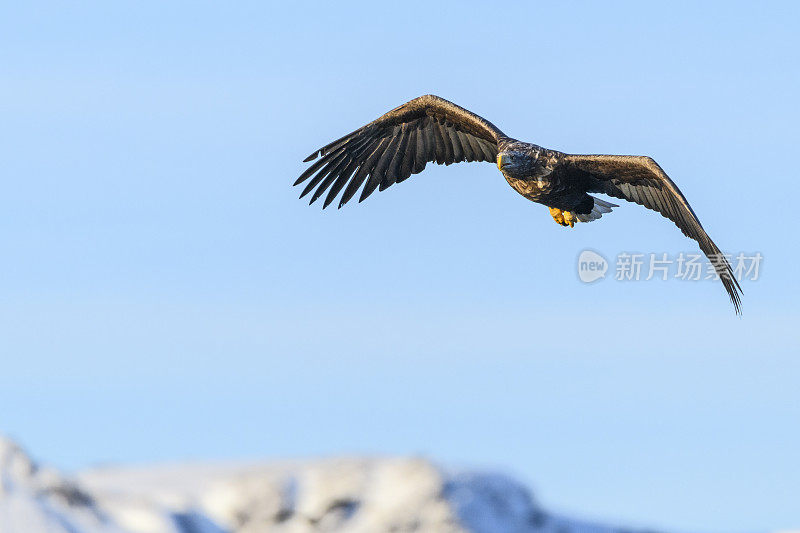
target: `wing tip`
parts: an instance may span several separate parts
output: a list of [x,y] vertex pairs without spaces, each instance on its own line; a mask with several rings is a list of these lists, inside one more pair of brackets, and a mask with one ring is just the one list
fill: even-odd
[[738,316],[742,316],[742,308],[741,296],[743,292],[738,282],[735,278],[732,278],[735,282],[730,284],[729,294],[735,309],[735,314]]
[[729,296],[729,298],[734,307],[736,316],[742,316],[742,303],[741,298],[743,291],[739,282],[732,271],[730,265],[726,262],[726,270],[720,274],[720,278]]

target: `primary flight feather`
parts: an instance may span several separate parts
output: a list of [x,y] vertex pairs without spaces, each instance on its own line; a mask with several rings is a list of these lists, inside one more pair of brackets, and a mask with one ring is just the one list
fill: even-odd
[[547,206],[556,223],[571,227],[576,223],[596,220],[616,206],[587,193],[600,193],[639,204],[658,212],[675,223],[685,235],[695,240],[714,266],[736,310],[740,312],[740,287],[726,258],[704,230],[693,210],[680,190],[652,158],[644,156],[588,155],[567,154],[508,137],[489,121],[440,97],[425,95],[405,103],[357,130],[315,151],[303,161],[312,163],[296,181],[295,186],[309,180],[301,194],[301,198],[312,192],[310,204],[324,195],[323,209],[332,203],[341,192],[338,207],[343,207],[361,188],[360,203],[377,189],[382,190],[422,171],[429,162],[447,165],[464,161],[495,162],[512,188],[528,199]]

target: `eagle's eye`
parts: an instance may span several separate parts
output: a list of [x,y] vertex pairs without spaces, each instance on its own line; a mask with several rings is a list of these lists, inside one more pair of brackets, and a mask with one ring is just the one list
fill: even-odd
[[518,163],[518,158],[516,154],[512,152],[499,152],[497,159],[497,165],[500,170],[503,170],[514,166]]

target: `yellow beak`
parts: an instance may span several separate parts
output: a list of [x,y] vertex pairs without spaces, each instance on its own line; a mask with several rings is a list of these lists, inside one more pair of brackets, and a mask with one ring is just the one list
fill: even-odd
[[510,163],[511,159],[508,155],[509,154],[502,153],[498,153],[497,160],[497,165],[500,170],[502,170],[503,164],[506,163]]

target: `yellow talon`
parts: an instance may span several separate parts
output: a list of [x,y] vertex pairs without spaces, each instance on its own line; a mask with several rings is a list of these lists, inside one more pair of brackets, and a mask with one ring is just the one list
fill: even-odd
[[555,221],[559,224],[563,226],[567,226],[574,227],[575,222],[578,220],[574,213],[567,211],[563,211],[559,209],[550,207],[549,210],[551,215]]
[[564,218],[563,213],[560,209],[554,208],[549,208],[550,213],[553,218],[558,224],[563,225],[561,226],[566,225]]

